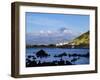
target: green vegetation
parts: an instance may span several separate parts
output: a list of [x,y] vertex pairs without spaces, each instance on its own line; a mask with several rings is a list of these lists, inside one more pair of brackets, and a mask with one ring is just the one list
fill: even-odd
[[89,45],[89,31],[85,33],[76,38],[69,43],[69,44],[78,45]]

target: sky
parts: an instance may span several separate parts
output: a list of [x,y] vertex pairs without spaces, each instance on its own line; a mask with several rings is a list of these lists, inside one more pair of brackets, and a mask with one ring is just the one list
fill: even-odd
[[26,12],[25,16],[26,30],[26,44],[36,45],[37,43],[37,45],[46,44],[56,44],[61,42],[65,42],[69,41],[82,34],[83,33],[84,33],[89,30],[89,15],[83,15],[67,14],[61,14],[45,13],[40,13]]

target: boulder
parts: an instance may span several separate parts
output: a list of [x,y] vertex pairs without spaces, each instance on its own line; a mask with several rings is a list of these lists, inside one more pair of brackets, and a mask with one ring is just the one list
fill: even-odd
[[36,54],[36,56],[41,58],[44,57],[48,57],[49,55],[49,54],[45,52],[45,51],[41,49],[42,50],[39,50]]

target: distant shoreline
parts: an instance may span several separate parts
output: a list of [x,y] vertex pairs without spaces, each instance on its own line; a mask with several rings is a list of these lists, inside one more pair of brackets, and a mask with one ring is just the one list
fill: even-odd
[[89,47],[84,48],[86,47],[77,47],[73,48],[67,47],[26,47],[27,49],[30,48],[59,48],[66,49],[64,48],[71,49],[89,49]]

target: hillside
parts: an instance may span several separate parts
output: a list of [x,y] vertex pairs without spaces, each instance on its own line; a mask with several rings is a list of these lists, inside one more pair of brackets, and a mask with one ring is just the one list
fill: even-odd
[[83,34],[78,37],[77,37],[68,44],[80,45],[89,45],[89,31],[84,33]]

